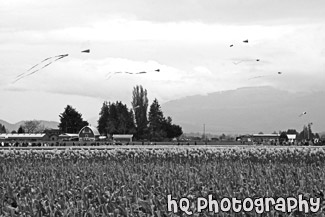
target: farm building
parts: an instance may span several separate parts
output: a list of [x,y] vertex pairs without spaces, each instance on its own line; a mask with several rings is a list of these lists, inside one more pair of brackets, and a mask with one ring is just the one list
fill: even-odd
[[97,129],[98,128],[96,128],[92,126],[86,126],[82,128],[79,132],[79,140],[82,141],[94,141],[99,140],[100,135]]
[[241,143],[251,142],[252,140],[252,136],[250,135],[242,135],[238,137],[237,136],[235,140],[238,141],[243,142]]
[[118,142],[132,142],[133,135],[131,134],[113,134],[112,139],[113,137],[113,141]]
[[45,135],[46,133],[46,140],[55,141],[59,140],[59,135],[63,132],[59,129],[47,129],[45,130],[44,131]]
[[45,140],[46,134],[44,133],[35,133],[31,134],[26,133],[22,134],[0,134],[0,140],[11,141],[34,141]]
[[288,140],[290,143],[294,143],[296,140],[296,134],[287,134]]
[[271,142],[269,141],[277,142],[279,139],[280,134],[253,134],[252,137],[253,141],[258,142],[262,142],[260,143],[267,142]]
[[59,140],[66,141],[80,140],[79,139],[79,134],[74,134],[65,133],[61,134],[57,137],[59,137]]

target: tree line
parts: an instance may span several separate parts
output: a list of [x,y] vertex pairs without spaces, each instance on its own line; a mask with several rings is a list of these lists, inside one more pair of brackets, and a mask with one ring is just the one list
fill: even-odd
[[300,132],[299,132],[294,129],[289,129],[286,131],[280,132],[280,140],[284,141],[288,141],[288,136],[286,135],[296,135],[296,140],[298,141],[307,140],[320,139],[320,135],[317,133],[313,133],[310,124],[306,125],[303,126],[303,130]]
[[119,101],[113,103],[105,101],[99,114],[98,127],[99,132],[103,135],[122,134],[133,134],[137,140],[161,141],[166,139],[170,139],[181,136],[183,133],[181,127],[172,123],[172,117],[164,117],[161,107],[157,99],[154,99],[149,108],[149,104],[147,96],[147,91],[141,85],[133,88],[132,96],[131,109],[128,109],[126,104]]
[[[132,108],[129,109],[125,103],[124,105],[121,101],[111,102],[104,102],[100,110],[97,129],[101,135],[109,136],[113,134],[133,134],[136,139],[140,140],[161,141],[170,139],[181,136],[183,132],[181,127],[172,123],[172,117],[164,117],[161,107],[157,99],[154,99],[149,108],[149,102],[147,96],[147,91],[141,85],[133,88],[132,97],[132,103],[131,101]],[[83,120],[81,113],[77,112],[72,106],[68,105],[64,110],[64,112],[59,115],[60,121],[59,127],[62,132],[67,133],[78,133],[81,128],[88,125],[88,122]]]
[[[140,85],[133,88],[131,104],[132,108],[128,108],[126,104],[122,103],[121,101],[111,102],[104,101],[104,102],[100,110],[97,129],[101,135],[110,136],[113,134],[133,134],[136,140],[142,140],[158,141],[169,140],[181,136],[183,133],[181,126],[173,124],[171,116],[165,117],[157,99],[155,99],[150,106],[147,95],[147,90]],[[59,128],[62,133],[77,134],[85,126],[89,125],[88,121],[83,120],[82,114],[70,105],[67,105],[59,116],[60,118]],[[39,121],[32,120],[30,121],[25,121],[24,124],[19,127],[18,132],[14,131],[11,133],[39,133],[44,132],[45,128]],[[0,126],[0,132],[6,132],[5,126]]]
[[[19,133],[17,134],[26,133],[42,133],[46,129],[44,125],[39,121],[35,120],[27,120],[29,121],[24,121],[24,123],[20,125],[16,132],[16,130],[11,131],[12,134]],[[5,127],[5,126],[0,124],[0,133],[8,133],[8,131]]]

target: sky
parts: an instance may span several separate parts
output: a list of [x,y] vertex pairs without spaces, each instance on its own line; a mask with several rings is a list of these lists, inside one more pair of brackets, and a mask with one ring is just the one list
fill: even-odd
[[[234,89],[242,87],[269,86],[288,91],[325,91],[325,12],[325,1],[321,0],[161,0],[95,0],[16,0],[4,1],[0,2],[0,54],[1,58],[0,71],[0,119],[13,123],[23,120],[37,119],[59,121],[59,116],[67,105],[72,105],[86,120],[97,118],[104,101],[121,101],[130,106],[133,88],[137,85],[142,85],[148,92],[149,103],[157,98],[160,104],[172,100],[188,96]],[[29,76],[14,82],[17,77],[46,58],[69,53],[67,57],[61,59]],[[146,74],[129,74],[121,73],[106,77],[115,72],[128,72],[135,73],[145,70]],[[90,53],[80,53],[86,49],[90,49]]]

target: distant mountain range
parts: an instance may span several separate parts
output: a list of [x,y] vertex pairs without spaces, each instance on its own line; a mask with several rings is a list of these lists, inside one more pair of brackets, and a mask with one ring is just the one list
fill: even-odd
[[[202,132],[217,134],[227,134],[260,133],[258,132],[268,133],[283,131],[289,129],[295,129],[300,132],[304,126],[311,122],[313,123],[312,128],[313,132],[325,132],[325,92],[297,93],[293,93],[269,87],[249,87],[247,88],[241,88],[233,90],[211,93],[207,95],[201,95],[191,96],[167,102],[161,105],[162,110],[165,116],[171,116],[174,124],[182,125],[183,132]],[[305,111],[308,113],[300,117],[298,116]]]
[[[163,103],[161,107],[165,117],[169,116],[172,117],[173,123],[182,126],[184,133],[203,133],[203,131],[216,135],[224,134],[231,134],[260,133],[258,132],[269,133],[283,131],[289,129],[295,129],[300,132],[306,124],[313,122],[312,131],[324,134],[325,130],[325,92],[312,92],[308,93],[304,92],[297,93],[293,93],[265,86],[267,87],[250,87],[233,90],[212,93],[205,95],[199,95],[191,96]],[[0,120],[0,123],[4,125],[8,131],[17,130],[24,121],[13,124]],[[46,128],[58,128],[58,122],[41,120],[41,124]],[[98,117],[87,120],[91,125],[96,126]],[[298,116],[305,111],[308,113],[300,117]]]
[[[0,119],[0,124],[4,125],[8,132],[12,132],[13,130],[17,131],[19,129],[20,125],[23,125],[25,121],[20,121],[16,123],[12,124]],[[54,121],[49,121],[41,120],[37,120],[40,121],[40,125],[43,125],[45,129],[46,128],[53,129],[58,129],[58,127],[59,123]]]

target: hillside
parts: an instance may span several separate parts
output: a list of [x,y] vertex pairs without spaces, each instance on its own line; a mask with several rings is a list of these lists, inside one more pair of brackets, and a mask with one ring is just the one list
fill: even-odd
[[[229,134],[257,133],[261,132],[268,133],[290,129],[302,130],[304,125],[313,122],[312,128],[313,132],[325,132],[325,115],[324,111],[325,92],[306,92],[294,93],[276,89],[271,87],[249,87],[232,90],[212,93],[205,95],[199,95],[191,96],[167,102],[161,105],[163,111],[165,116],[171,116],[174,124],[181,125],[184,133],[202,133],[205,125],[205,132],[217,135],[224,133]],[[0,123],[4,125],[8,131],[17,130],[24,121],[13,124],[0,119]],[[58,122],[41,120],[41,124],[47,128],[58,128]],[[88,122],[94,126],[97,126],[97,118],[94,117]],[[300,117],[298,116],[306,110],[307,114]]]
[[[182,126],[184,132],[203,132],[203,125],[205,125],[206,132],[221,134],[222,133],[230,134],[243,133],[259,133],[257,132],[271,133],[275,131],[291,129],[292,128],[301,131],[304,125],[313,121],[312,130],[315,132],[320,132],[325,130],[325,114],[323,111],[325,99],[325,93],[321,92],[307,93],[292,93],[280,90],[270,87],[250,87],[248,88],[243,88],[227,91],[211,93],[207,95],[197,95],[175,100],[162,104],[162,109],[165,116],[171,116],[174,123]],[[303,111],[307,111],[306,116],[298,117]]]
[[[24,124],[24,121],[20,121],[16,123],[12,124],[13,123],[9,123],[3,120],[0,120],[0,123],[5,126],[6,129],[10,132],[14,130],[17,131],[19,127],[19,126]],[[60,123],[54,121],[38,120],[39,121],[40,121],[42,126],[43,124],[45,128],[56,129],[58,128],[58,124]]]

